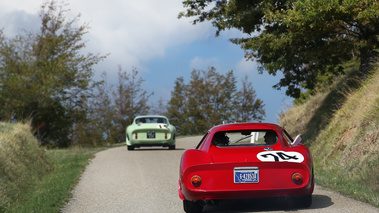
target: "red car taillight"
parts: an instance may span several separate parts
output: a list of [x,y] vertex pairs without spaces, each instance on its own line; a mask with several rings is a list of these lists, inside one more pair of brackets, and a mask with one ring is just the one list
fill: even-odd
[[138,133],[135,133],[135,139],[138,139]]
[[299,173],[294,173],[292,176],[292,180],[294,183],[299,185],[302,184],[303,180],[303,178],[301,174]]
[[167,131],[165,134],[165,139],[167,139]]
[[201,185],[202,181],[200,177],[196,175],[191,178],[191,182],[194,187],[199,187]]

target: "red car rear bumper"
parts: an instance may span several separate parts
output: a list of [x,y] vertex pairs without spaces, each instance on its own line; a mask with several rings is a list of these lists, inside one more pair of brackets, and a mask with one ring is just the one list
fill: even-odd
[[294,196],[301,196],[310,195],[313,193],[314,185],[313,183],[310,183],[305,186],[306,187],[298,188],[274,190],[266,189],[268,190],[228,190],[224,191],[220,190],[190,190],[179,183],[179,197],[183,200],[195,201],[202,200],[206,200],[229,199],[251,198],[266,197],[271,197]]

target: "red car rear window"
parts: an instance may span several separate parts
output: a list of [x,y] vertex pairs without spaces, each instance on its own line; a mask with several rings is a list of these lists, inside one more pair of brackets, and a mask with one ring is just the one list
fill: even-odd
[[277,133],[273,130],[241,130],[237,131],[234,131],[218,132],[214,134],[212,141],[216,146],[251,146],[268,145],[272,145],[277,143],[278,142],[278,138]]

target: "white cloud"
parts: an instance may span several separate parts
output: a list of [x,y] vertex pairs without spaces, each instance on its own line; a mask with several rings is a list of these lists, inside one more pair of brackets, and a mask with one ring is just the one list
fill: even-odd
[[[195,26],[189,23],[191,19],[185,18],[181,19],[177,19],[178,13],[184,10],[181,1],[175,0],[162,0],[158,1],[154,0],[104,0],[100,1],[84,0],[78,1],[74,0],[70,0],[67,9],[71,9],[72,18],[81,13],[80,24],[88,23],[90,27],[89,32],[84,39],[88,40],[87,46],[88,52],[98,53],[102,55],[109,53],[112,54],[106,59],[107,69],[116,71],[119,64],[130,67],[133,66],[144,69],[143,64],[149,60],[158,57],[164,57],[166,49],[174,45],[185,43],[190,43],[199,39],[204,39],[210,36],[214,36],[211,31],[212,28],[209,23],[203,23]],[[6,28],[6,32],[15,33],[14,30],[35,26],[38,31],[40,21],[37,15],[44,0],[13,0],[11,1],[3,1],[0,5],[0,28]],[[27,17],[36,17],[33,19],[24,19],[15,13],[15,11]],[[33,25],[30,21],[38,22]],[[13,19],[9,17],[17,17]],[[114,67],[109,68],[109,65]]]
[[246,58],[242,58],[236,65],[236,71],[242,74],[252,74],[257,73],[257,65],[256,61],[246,60]]
[[19,10],[15,10],[5,15],[4,14],[0,12],[1,16],[0,14],[0,29],[3,29],[5,34],[10,37],[14,37],[14,36],[25,32],[23,31],[31,32],[39,30],[40,24],[40,20],[37,14],[31,14],[24,11]]
[[110,59],[116,63],[134,63],[133,66],[139,66],[144,62],[156,57],[164,57],[166,49],[171,46],[183,43],[189,43],[200,38],[211,36],[209,25],[200,25],[194,26],[190,24],[188,19],[177,19],[178,13],[183,10],[181,1],[175,0],[163,0],[159,1],[153,0],[141,0],[137,1],[131,0],[123,0],[103,1],[99,3],[91,3],[91,0],[84,1],[73,1],[71,4],[73,8],[73,13],[82,13],[82,20],[90,23],[91,28],[90,32],[91,40],[98,40],[97,46],[100,52],[111,52]]
[[24,11],[27,13],[34,14],[38,14],[38,12],[40,8],[44,1],[42,0],[14,0],[10,1],[1,1],[0,4],[0,12],[1,10],[2,14],[9,13],[16,10]]

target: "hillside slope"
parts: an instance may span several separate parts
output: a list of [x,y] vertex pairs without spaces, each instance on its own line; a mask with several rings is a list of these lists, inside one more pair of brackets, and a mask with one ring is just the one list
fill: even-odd
[[36,185],[36,183],[44,174],[48,172],[51,167],[46,157],[45,152],[39,145],[37,140],[30,131],[29,125],[19,123],[15,124],[0,122],[0,212],[6,212],[7,209],[22,198],[22,194]]
[[279,123],[283,126],[293,135],[302,134],[303,141],[310,149],[313,155],[316,179],[316,183],[325,187],[335,190],[359,200],[367,202],[379,208],[379,205],[379,158],[379,68],[376,68],[371,76],[364,82],[357,81],[353,74],[344,77],[339,80],[327,91],[321,92],[309,98],[309,100],[302,104],[293,106],[292,108],[281,114]]

